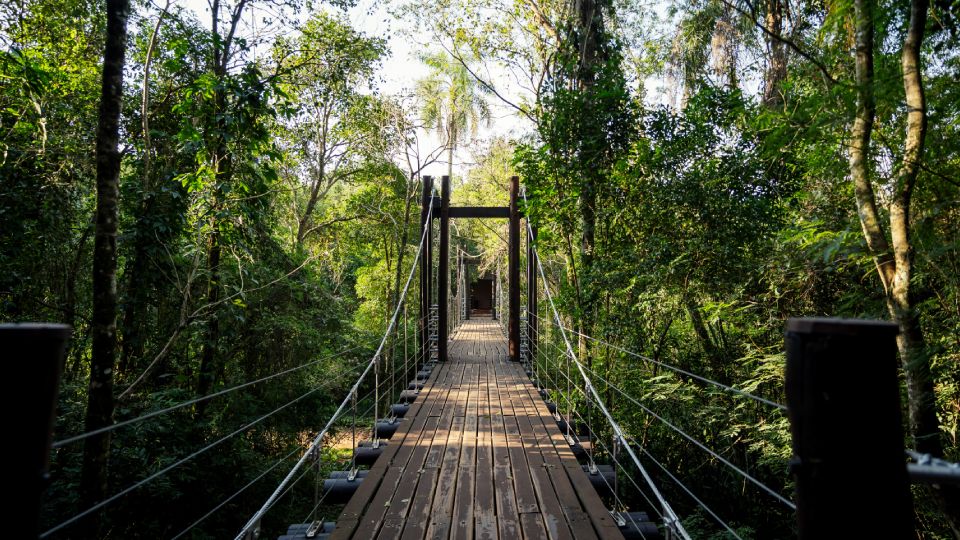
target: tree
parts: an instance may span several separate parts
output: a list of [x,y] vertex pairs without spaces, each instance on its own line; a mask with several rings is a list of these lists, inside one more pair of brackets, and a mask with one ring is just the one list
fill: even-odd
[[[870,157],[871,139],[877,112],[874,72],[876,5],[874,0],[855,0],[854,5],[855,39],[855,78],[857,93],[857,111],[851,132],[849,165],[862,232],[875,263],[891,318],[901,326],[897,341],[907,387],[909,422],[917,450],[935,456],[944,456],[930,364],[930,356],[920,323],[915,296],[912,290],[914,249],[911,227],[911,201],[923,159],[927,125],[927,103],[924,95],[922,50],[929,7],[928,0],[911,0],[908,23],[901,50],[901,73],[907,113],[901,162],[893,180],[889,208],[889,222],[886,228],[878,210]],[[955,536],[960,537],[960,490],[947,485],[938,491]]]
[[[105,45],[100,112],[96,143],[97,179],[97,201],[93,264],[93,308],[92,331],[93,341],[90,368],[90,378],[85,429],[91,431],[110,425],[113,419],[113,382],[116,365],[117,341],[116,325],[117,315],[117,258],[116,241],[119,216],[119,182],[121,157],[118,149],[123,88],[123,72],[127,42],[127,20],[130,8],[128,0],[107,0],[107,36]],[[107,463],[110,447],[110,433],[104,433],[86,439],[84,446],[84,466],[81,482],[82,500],[86,506],[91,506],[104,498],[107,484]],[[96,534],[98,521],[94,519],[90,531]]]
[[386,155],[392,132],[383,105],[377,97],[362,95],[361,86],[369,83],[386,50],[383,40],[367,37],[353,29],[345,22],[325,14],[318,14],[305,25],[300,36],[291,43],[278,43],[276,56],[294,65],[284,91],[292,95],[297,114],[286,121],[289,142],[292,152],[298,159],[298,184],[306,180],[307,193],[305,203],[299,215],[296,234],[296,244],[301,247],[306,237],[322,225],[314,224],[314,212],[319,202],[340,182],[354,177],[373,162],[382,161]]
[[490,109],[485,97],[487,93],[486,88],[477,82],[465,65],[448,54],[434,53],[423,55],[420,59],[432,69],[429,77],[417,81],[416,92],[423,102],[422,118],[425,124],[434,126],[438,135],[445,138],[448,150],[448,174],[452,179],[454,155],[457,147],[468,137],[475,136],[481,124],[490,122]]

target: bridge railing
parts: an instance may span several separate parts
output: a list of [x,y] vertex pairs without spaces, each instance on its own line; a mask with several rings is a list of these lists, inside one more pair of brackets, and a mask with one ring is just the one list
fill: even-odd
[[[532,374],[573,446],[577,442],[570,436],[578,422],[591,438],[587,458],[592,464],[594,444],[599,445],[651,506],[655,506],[618,460],[618,442],[636,464],[643,479],[659,500],[662,496],[640,463],[639,455],[673,481],[734,538],[741,538],[735,530],[632,436],[626,434],[605,406],[600,394],[614,395],[662,424],[767,495],[784,509],[795,513],[800,538],[879,537],[902,538],[915,535],[910,483],[960,484],[960,465],[905,450],[895,324],[875,321],[832,319],[792,319],[786,324],[786,405],[664,362],[644,356],[566,327],[556,308],[540,258],[535,248],[532,252],[550,309],[546,315],[527,310],[526,320],[541,323],[526,325],[527,351],[543,346],[545,354],[530,353]],[[682,380],[691,380],[749,400],[789,417],[794,456],[789,465],[795,488],[792,498],[761,481],[745,467],[738,466],[681,427],[580,361],[568,336],[594,342],[675,373]],[[598,408],[612,430],[614,444],[608,447],[592,423],[591,407]],[[662,517],[669,527],[680,520],[664,502]],[[528,242],[535,245],[535,234],[528,222]],[[559,346],[546,336],[558,331]],[[786,470],[781,485],[788,485]]]

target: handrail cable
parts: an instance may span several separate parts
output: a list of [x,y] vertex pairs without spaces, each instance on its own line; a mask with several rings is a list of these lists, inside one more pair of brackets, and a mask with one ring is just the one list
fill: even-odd
[[590,368],[585,368],[592,373],[599,379],[604,382],[611,388],[677,433],[687,439],[698,447],[723,463],[736,472],[744,478],[763,490],[792,510],[796,511],[796,505],[725,458],[695,438],[644,405],[638,400],[616,385],[610,382]]
[[[666,470],[662,464],[652,458],[648,451],[644,448],[632,437],[630,437],[641,449],[650,458],[676,483],[696,502],[718,522],[722,526],[736,538],[739,540],[743,540],[736,532],[711,509],[694,494],[680,481],[676,477]],[[649,498],[632,477],[620,461],[613,457],[613,461],[624,473],[624,475],[637,490],[646,501],[658,514],[663,520],[665,517],[656,507]],[[613,456],[609,447],[597,436],[595,439],[603,448],[607,453]],[[555,343],[545,342],[558,352],[564,354]],[[577,411],[572,411],[581,421],[586,422],[583,416]],[[609,385],[610,383],[603,378],[596,374],[595,370],[589,370]],[[547,375],[555,385],[557,381],[547,372]],[[585,397],[587,397],[582,388],[576,387]],[[602,480],[610,487],[605,478],[601,477]],[[567,420],[568,426],[572,419],[568,417]],[[557,371],[562,375],[566,375],[561,372]]]
[[714,518],[719,523],[738,540],[743,540],[729,525],[714,512],[688,488],[647,451],[645,447],[636,443],[642,452],[650,459],[668,476],[696,502]]
[[[378,360],[390,334],[394,327],[420,260],[429,229],[424,227],[419,246],[406,282],[388,326],[375,353],[351,389],[320,433],[315,437],[309,447],[263,505],[247,522],[236,537],[236,540],[242,540],[243,536],[250,530],[269,509],[272,504],[278,497],[283,489],[297,472],[318,448],[323,438],[333,424],[346,408],[350,401],[353,394]],[[427,214],[427,223],[431,223],[432,203]]]
[[[613,344],[601,339],[590,336],[569,328],[563,327],[564,330],[580,336],[586,339],[600,343],[626,354],[670,370],[690,377],[725,390],[751,399],[758,402],[778,409],[782,411],[787,411],[787,406],[776,402],[736,388],[694,373],[689,371],[637,353]],[[535,316],[535,317],[552,325],[556,326],[558,324],[552,321]]]
[[[561,326],[561,335],[566,346],[567,352],[577,367],[588,389],[597,403],[598,407],[612,427],[616,436],[623,442],[624,446],[660,503],[664,508],[664,512],[669,517],[667,526],[673,528],[681,536],[687,540],[692,540],[670,505],[655,486],[651,478],[626,440],[624,432],[610,414],[575,354],[565,332]],[[557,311],[536,245],[532,242],[532,247],[539,272],[543,281],[544,290],[557,323],[561,325],[558,311]],[[532,227],[527,219],[526,224],[531,239],[533,238]],[[527,202],[525,191],[523,195],[525,203]]]
[[[624,506],[614,486],[612,486],[603,475],[599,475],[601,479],[613,495],[615,500],[615,504]],[[579,436],[573,437],[570,432],[571,418],[568,412],[567,423],[567,434],[564,436],[567,443],[572,445],[575,440],[579,443]],[[592,436],[595,435],[592,430],[588,421],[577,410],[573,409],[568,405],[568,410],[577,416],[586,425]],[[632,516],[627,513],[627,517],[632,524],[637,528],[642,538],[647,539],[641,528]],[[641,495],[645,498],[650,506],[656,509],[656,507],[644,493],[640,491]],[[589,467],[594,467],[593,455],[591,450],[589,458]],[[556,380],[548,373],[547,375],[551,381],[556,385]],[[622,465],[617,462],[616,457],[611,454],[615,462],[623,469]],[[658,514],[663,517],[661,512],[657,510]],[[597,441],[606,448],[601,441]],[[569,375],[567,378],[570,381]],[[583,391],[578,387],[581,392]],[[568,401],[569,404],[569,396]]]
[[108,432],[164,414],[227,394],[312,366],[324,361],[336,358],[361,348],[360,346],[354,346],[334,354],[293,367],[264,377],[196,398],[168,407],[151,412],[135,418],[126,420],[61,440],[53,443],[51,449],[57,449],[73,443],[81,441],[92,436]]
[[[635,481],[630,473],[621,462],[614,457],[613,460],[616,465],[623,471],[624,475],[648,504],[657,514],[661,519],[665,519],[660,509],[655,505],[644,491]],[[612,456],[610,448],[604,443],[598,440],[598,442],[605,451]]]
[[39,539],[45,538],[71,524],[104,507],[127,494],[137,489],[192,459],[218,446],[233,437],[245,431],[316,392],[335,383],[331,380],[329,384],[317,386],[305,393],[268,413],[248,423],[227,435],[152,474],[138,482],[64,521],[39,535]]
[[[641,403],[635,398],[627,393],[621,388],[609,381],[590,367],[583,366],[590,372],[603,382],[636,405],[700,448],[732,469],[743,477],[756,485],[792,510],[796,510],[795,505],[772,489],[767,486],[708,447],[703,443],[688,434]],[[553,347],[559,352],[561,352],[557,345],[547,342],[547,344]]]
[[[704,503],[673,475],[668,472],[660,462],[656,461],[643,446],[638,443],[634,437],[629,438],[667,474],[696,502],[702,507],[721,525],[734,536],[739,540],[743,540],[729,525],[718,516]],[[624,473],[624,475],[637,490],[646,501],[657,513],[663,519],[663,514],[659,511],[649,498],[632,477],[623,465],[615,456],[604,442],[598,436],[596,440],[605,451],[612,456],[613,461]],[[579,412],[574,410],[574,414],[582,421],[587,422]],[[602,475],[601,478],[608,487],[611,487]]]
[[176,540],[184,535],[228,504],[231,501],[275,469],[299,451],[303,445],[296,445],[290,452],[278,460],[259,475],[250,481],[231,495],[222,501],[216,506],[172,538],[170,540]]

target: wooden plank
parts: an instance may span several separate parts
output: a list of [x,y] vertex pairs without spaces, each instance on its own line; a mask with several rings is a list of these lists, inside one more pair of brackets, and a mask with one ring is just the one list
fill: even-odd
[[[569,446],[565,437],[557,427],[552,415],[531,385],[528,385],[527,394],[535,416],[530,417],[533,422],[541,424],[549,435],[549,441],[554,450],[547,461],[552,465],[550,471],[561,501],[568,501],[576,496],[582,511],[575,511],[575,507],[572,503],[564,503],[564,508],[572,525],[587,518],[600,538],[622,538],[622,534],[584,472]],[[566,481],[562,481],[561,474],[566,475]],[[579,533],[574,529],[579,539]],[[545,456],[547,452],[543,446]]]
[[449,362],[439,366],[386,449],[363,483],[338,519],[333,538],[399,538],[512,539],[623,538],[616,527],[520,365],[509,361],[507,342],[496,320],[481,318],[464,322],[449,345]]
[[367,512],[355,534],[356,538],[373,538],[379,530],[382,537],[390,537],[392,529],[399,535],[399,529],[386,525],[404,521],[410,500],[417,485],[416,478],[411,479],[409,471],[421,468],[428,449],[427,444],[436,434],[439,417],[431,415],[432,410],[443,407],[444,403],[449,400],[449,389],[444,383],[452,377],[456,376],[455,371],[447,370],[439,382],[439,390],[433,400],[425,401],[421,410],[426,414],[419,415],[414,419],[415,423],[423,423],[422,436],[416,440],[406,439],[392,461],[390,470],[397,471],[398,479],[395,485],[382,485],[368,507]]
[[[506,432],[503,405],[504,396],[500,393],[500,385],[499,372],[492,364],[489,368],[498,384],[490,388],[491,402],[491,427],[492,451],[494,468],[493,473],[493,480],[495,488],[497,524],[500,539],[520,538],[520,517],[517,505],[515,486],[511,472],[511,464],[509,452],[509,444]],[[510,410],[512,420],[512,407]]]
[[496,378],[490,376],[491,366],[489,362],[481,367],[479,383],[481,388],[477,422],[478,426],[477,435],[476,475],[475,482],[474,535],[477,540],[494,540],[498,537],[493,472],[494,465],[493,456],[493,447],[491,417],[491,398],[492,394],[491,383],[491,377],[495,382]]
[[474,523],[475,489],[477,469],[478,415],[484,392],[480,384],[480,374],[482,363],[470,365],[468,370],[469,390],[463,427],[457,475],[457,484],[450,533],[450,538],[460,540],[472,540],[474,532]]
[[427,533],[427,538],[445,538],[449,536],[458,479],[460,450],[460,445],[462,440],[464,416],[453,416],[452,423],[442,464],[440,469],[438,483],[431,510],[431,518]]
[[537,513],[527,513],[521,515],[521,528],[523,532],[523,536],[525,540],[549,540],[543,522],[541,514]]
[[410,504],[408,515],[403,527],[401,539],[424,538],[429,523],[433,501],[436,491],[441,466],[453,423],[452,404],[457,399],[456,395],[463,377],[464,368],[463,364],[453,364],[449,367],[455,375],[447,380],[446,385],[449,397],[440,411],[432,410],[431,415],[437,414],[439,423],[431,442],[423,466],[420,471],[417,489]]
[[[351,537],[369,503],[377,491],[395,455],[402,449],[409,445],[404,444],[411,431],[416,432],[422,428],[425,418],[421,421],[419,413],[425,403],[432,405],[431,397],[446,393],[446,389],[442,384],[438,385],[428,380],[417,399],[411,406],[408,415],[413,421],[403,423],[394,435],[394,443],[387,446],[344,509],[337,521],[337,525],[330,539],[347,538]],[[447,377],[442,367],[430,376],[439,379]]]
[[[403,485],[408,464],[419,448],[424,450],[420,453],[425,454],[425,449],[421,443],[431,438],[436,429],[437,418],[424,414],[409,419],[412,425],[401,437],[399,429],[391,440],[392,444],[386,448],[394,447],[393,456],[388,456],[385,451],[377,461],[387,463],[388,470],[376,492],[365,509],[364,517],[359,520],[354,536],[361,538],[373,538],[381,526],[397,490]],[[432,396],[428,393],[420,403],[417,412],[421,410],[425,412],[442,405],[449,397],[444,383],[451,373],[447,370],[438,374],[438,384]]]
[[[504,421],[508,451],[510,458],[512,478],[516,495],[516,503],[518,512],[521,516],[527,513],[537,513],[541,510],[538,503],[530,472],[531,467],[527,459],[516,415],[524,412],[518,409],[514,402],[516,398],[516,388],[519,382],[513,374],[514,364],[499,364],[498,369],[498,379],[500,388],[501,404],[505,414]],[[507,410],[512,415],[506,416]]]
[[[444,392],[434,400],[429,409],[425,407],[421,416],[426,419],[424,435],[412,451],[411,456],[404,469],[404,478],[389,503],[378,538],[399,538],[403,530],[416,493],[420,491],[433,489],[433,479],[431,475],[424,476],[424,462],[440,421],[440,412],[452,396],[449,390],[451,381],[455,381],[459,375],[457,369],[447,369],[443,380],[439,383],[444,387]],[[371,538],[372,536],[364,536],[359,531],[355,538]]]
[[574,537],[588,539],[597,537],[589,521],[582,520],[583,514],[580,502],[573,490],[563,468],[547,427],[540,419],[536,412],[532,385],[525,384],[518,388],[517,404],[524,409],[524,415],[518,415],[518,423],[525,436],[523,440],[528,452],[528,458],[534,483],[539,499],[544,507],[544,520],[551,538],[570,538],[571,531]]

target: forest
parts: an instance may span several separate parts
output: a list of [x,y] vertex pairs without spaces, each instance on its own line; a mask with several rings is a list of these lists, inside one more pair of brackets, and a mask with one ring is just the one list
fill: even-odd
[[[505,206],[511,175],[521,177],[524,213],[536,224],[544,278],[581,361],[674,425],[693,433],[717,454],[789,497],[791,445],[788,416],[659,366],[659,361],[776,403],[784,403],[785,320],[818,315],[895,321],[907,448],[956,463],[960,456],[960,2],[939,0],[441,0],[426,5],[408,0],[11,0],[0,3],[0,322],[63,322],[73,329],[63,368],[41,524],[42,538],[233,538],[323,428],[322,455],[263,516],[263,534],[275,536],[307,515],[334,519],[340,509],[315,496],[320,478],[350,461],[351,437],[389,407],[417,354],[417,274],[422,176],[450,176],[456,205]],[[607,407],[628,434],[659,460],[649,469],[693,538],[796,538],[795,515],[644,410],[606,392]],[[505,275],[507,222],[467,220],[452,229],[451,259],[470,254],[479,272]],[[960,538],[960,487],[914,485],[916,536],[927,539]],[[375,351],[391,379],[353,391],[351,412],[324,429]],[[549,305],[541,299],[541,364],[566,354]],[[636,506],[642,494],[624,482],[613,505]],[[461,299],[465,280],[450,279],[452,298]],[[568,387],[556,402],[583,399]]]

